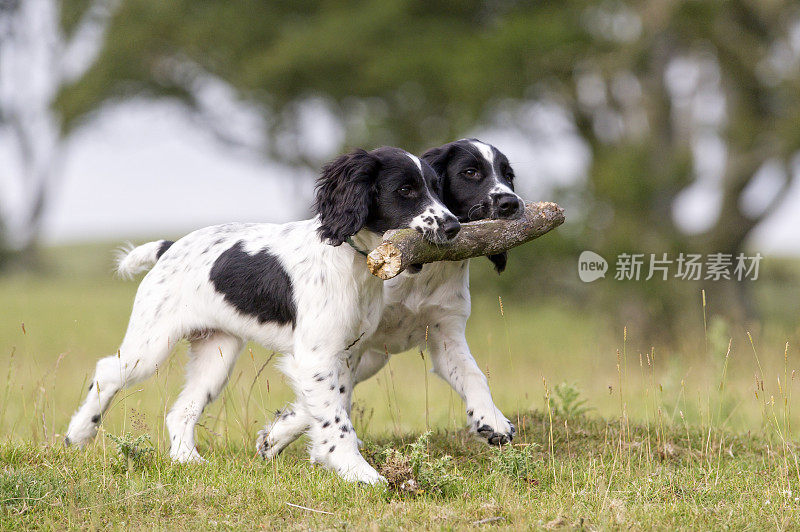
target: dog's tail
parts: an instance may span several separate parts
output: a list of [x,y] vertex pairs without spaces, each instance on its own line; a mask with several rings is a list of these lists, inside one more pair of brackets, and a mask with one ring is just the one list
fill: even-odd
[[166,240],[151,241],[138,247],[129,243],[118,250],[116,257],[117,269],[117,273],[120,277],[128,279],[139,273],[150,269],[159,259],[175,242]]

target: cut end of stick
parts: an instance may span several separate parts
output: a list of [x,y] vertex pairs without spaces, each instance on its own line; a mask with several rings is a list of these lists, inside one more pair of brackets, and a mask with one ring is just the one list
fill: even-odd
[[367,266],[370,272],[383,280],[388,280],[398,275],[401,271],[402,258],[400,250],[391,242],[383,242],[368,255],[367,260]]

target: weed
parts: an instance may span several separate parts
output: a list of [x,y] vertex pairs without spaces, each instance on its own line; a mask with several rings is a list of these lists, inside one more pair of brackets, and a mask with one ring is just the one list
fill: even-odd
[[581,394],[576,385],[564,382],[556,385],[554,390],[555,397],[550,396],[548,399],[550,407],[555,414],[563,419],[571,419],[585,415],[594,408],[586,406],[588,400],[580,398]]
[[154,451],[149,434],[143,434],[135,438],[131,434],[126,432],[121,437],[111,434],[107,434],[107,437],[113,441],[117,446],[118,456],[119,460],[117,464],[123,471],[139,468],[147,465],[152,457]]
[[410,445],[406,455],[393,448],[387,448],[380,454],[383,461],[381,472],[387,479],[390,488],[405,494],[417,495],[425,493],[447,497],[454,496],[462,479],[459,474],[451,457],[447,455],[432,457],[429,450],[431,431],[427,431],[421,435]]
[[519,446],[509,445],[492,449],[491,466],[492,471],[516,480],[520,480],[538,485],[538,478],[544,467],[546,467],[542,458],[533,456],[533,451],[537,445],[531,444],[529,445]]

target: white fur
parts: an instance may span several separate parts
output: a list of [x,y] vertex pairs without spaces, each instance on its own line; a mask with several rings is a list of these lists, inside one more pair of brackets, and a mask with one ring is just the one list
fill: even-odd
[[507,185],[501,182],[494,169],[494,154],[492,150],[492,147],[479,141],[469,141],[481,154],[488,163],[490,168],[492,168],[492,173],[491,177],[494,181],[495,184],[489,192],[490,195],[497,194],[514,194],[513,190]]
[[[152,375],[162,366],[177,342],[186,337],[190,342],[190,357],[186,373],[186,385],[166,418],[171,444],[170,456],[177,461],[200,460],[194,441],[194,428],[205,406],[220,394],[245,342],[251,339],[286,355],[280,364],[298,396],[292,408],[305,418],[310,437],[311,459],[335,471],[345,479],[374,483],[384,479],[359,455],[357,438],[349,418],[349,398],[353,383],[351,367],[357,367],[359,350],[347,348],[358,338],[371,336],[378,324],[382,303],[382,282],[367,272],[364,257],[347,245],[335,247],[319,241],[317,219],[285,224],[230,224],[200,229],[177,241],[142,280],[136,296],[128,328],[118,352],[98,361],[88,396],[73,417],[67,431],[67,441],[82,446],[96,434],[98,421],[118,391]],[[208,277],[217,257],[240,241],[250,254],[265,249],[277,256],[292,282],[296,307],[296,327],[267,321],[263,323],[231,306],[215,288]],[[128,275],[152,264],[161,242],[152,242],[131,250],[120,262],[120,270]],[[363,229],[353,237],[358,245],[371,249],[379,243],[381,236]]]
[[421,232],[427,232],[433,234],[439,229],[440,225],[449,212],[443,204],[437,199],[431,196],[429,205],[424,212],[414,217],[409,224],[409,227],[417,230]]
[[131,279],[134,275],[147,270],[153,266],[157,260],[157,254],[163,241],[155,241],[136,247],[130,242],[119,248],[116,253],[117,273],[120,277],[127,279]]
[[[389,356],[415,348],[428,349],[433,365],[433,371],[447,382],[461,397],[465,403],[470,430],[487,439],[497,435],[513,436],[515,428],[494,404],[487,380],[472,356],[465,338],[466,323],[470,314],[469,261],[427,263],[419,274],[404,273],[384,283],[384,303],[383,314],[376,332],[364,342],[362,354],[353,379],[356,384],[373,376],[388,362]],[[257,450],[267,457],[274,456],[301,435],[311,420],[296,411],[288,419],[280,416],[259,433]]]
[[[405,272],[383,284],[384,303],[383,316],[375,333],[363,342],[363,351],[353,379],[356,384],[371,377],[385,365],[391,355],[415,348],[428,349],[433,363],[433,371],[451,385],[465,402],[470,430],[491,442],[510,441],[516,431],[511,423],[494,404],[487,380],[472,356],[465,337],[466,324],[470,314],[469,273],[469,261],[427,263],[419,274]],[[298,412],[293,412],[289,418],[279,417],[259,433],[257,450],[266,457],[273,457],[297,438],[311,421]],[[488,192],[489,197],[497,193],[514,193],[508,186],[500,182],[494,170],[494,154],[491,146],[478,141],[470,141],[489,164],[495,184]],[[432,206],[412,222],[411,227],[426,228],[432,221],[436,208],[447,209],[443,204]]]
[[415,163],[421,174],[423,173],[421,162],[418,157],[410,153],[407,153],[407,156]]
[[489,163],[491,167],[494,162],[494,155],[491,146],[490,146],[479,141],[470,141],[471,143],[481,154]]

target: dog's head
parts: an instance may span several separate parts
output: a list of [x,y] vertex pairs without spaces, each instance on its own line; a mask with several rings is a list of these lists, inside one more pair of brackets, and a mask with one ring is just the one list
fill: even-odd
[[357,150],[349,154],[341,156],[324,167],[317,182],[314,207],[320,221],[319,236],[333,245],[339,245],[352,235],[365,228],[377,233],[382,233],[388,230],[410,227],[416,229],[429,241],[440,243],[452,240],[461,229],[457,219],[443,204],[435,192],[439,177],[429,164],[401,149],[390,147],[383,147],[372,151]]
[[[514,191],[514,173],[506,156],[493,146],[474,139],[463,139],[442,146],[430,149],[423,154],[422,159],[430,164],[440,177],[438,193],[447,208],[462,222],[484,219],[514,219],[523,215],[524,202]],[[487,257],[495,264],[497,272],[502,272],[506,267],[507,253]]]

